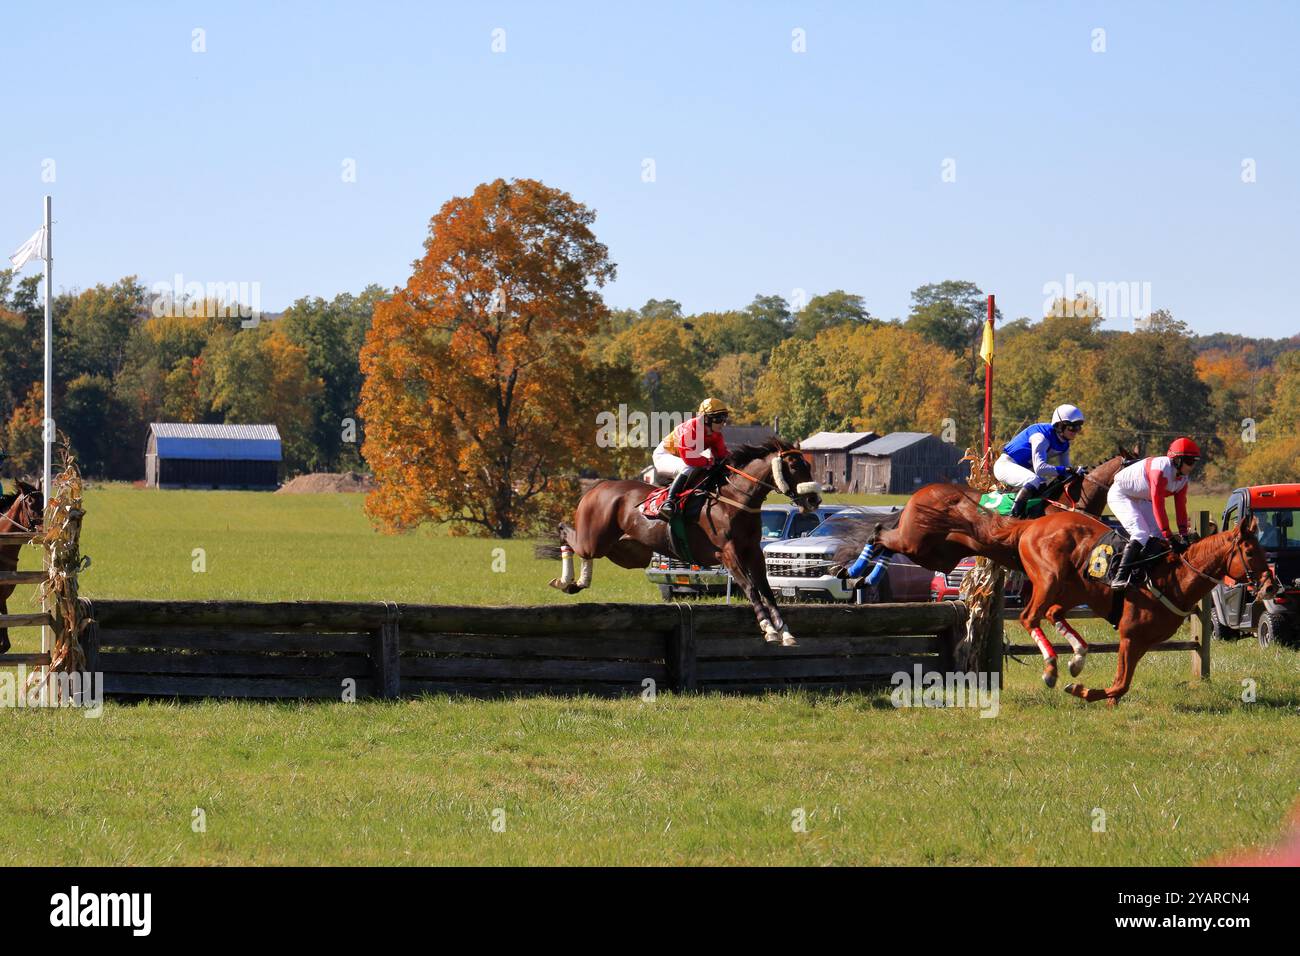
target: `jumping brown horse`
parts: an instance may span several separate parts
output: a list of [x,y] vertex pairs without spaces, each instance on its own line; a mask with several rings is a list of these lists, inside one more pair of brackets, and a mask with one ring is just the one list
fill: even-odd
[[[845,539],[837,549],[833,562],[841,567],[848,567],[869,542],[874,541],[876,554],[882,559],[890,552],[902,554],[926,569],[947,573],[966,557],[977,556],[987,557],[1013,570],[1023,570],[1016,550],[987,533],[989,528],[1009,519],[1003,519],[980,507],[979,502],[983,493],[963,483],[941,482],[923,486],[908,499],[895,527],[888,530],[864,528],[862,534]],[[1116,455],[1084,474],[1077,473],[1055,488],[1046,489],[1049,513],[1054,509],[1100,515],[1106,506],[1106,496],[1116,474],[1134,459],[1132,452],[1121,448]]]
[[[821,505],[820,486],[812,478],[811,468],[797,447],[778,437],[761,444],[740,446],[725,462],[725,478],[715,493],[711,493],[697,521],[687,527],[687,542],[694,560],[701,565],[722,563],[750,600],[765,640],[791,646],[797,643],[782,618],[766,576],[766,568],[761,547],[761,505],[772,490],[788,496],[804,512],[813,512]],[[606,480],[593,485],[578,502],[573,526],[560,525],[560,544],[539,546],[536,551],[538,558],[561,558],[561,576],[549,584],[571,595],[591,585],[593,560],[604,557],[625,568],[645,568],[654,552],[674,554],[668,522],[645,517],[639,508],[656,487],[637,480]],[[581,569],[575,581],[572,560],[575,553],[581,561]]]
[[[1279,589],[1256,535],[1256,521],[1252,518],[1232,530],[1215,534],[1194,543],[1181,553],[1169,551],[1149,569],[1146,586],[1127,588],[1119,629],[1118,671],[1111,687],[1101,690],[1070,683],[1064,690],[1089,702],[1105,699],[1112,705],[1128,691],[1135,667],[1146,652],[1175,633],[1188,615],[1196,612],[1202,599],[1222,580],[1243,581],[1262,598],[1269,601]],[[1110,529],[1094,518],[1061,511],[1030,521],[1007,522],[991,533],[1005,544],[1014,544],[1033,587],[1032,596],[1020,615],[1020,622],[1042,648],[1046,639],[1038,625],[1044,617],[1073,634],[1065,620],[1066,610],[1087,603],[1099,616],[1108,617],[1117,594],[1102,577],[1094,576],[1093,551]],[[1056,673],[1054,651],[1047,659],[1044,681],[1053,687]]]
[[[39,530],[42,522],[44,506],[42,493],[37,488],[16,479],[17,495],[4,513],[0,517],[0,533],[26,532]],[[9,575],[17,570],[22,542],[0,544],[0,575]],[[7,614],[7,601],[14,591],[15,584],[1,584],[0,589],[0,614]],[[6,627],[0,629],[0,654],[7,652],[11,645]]]

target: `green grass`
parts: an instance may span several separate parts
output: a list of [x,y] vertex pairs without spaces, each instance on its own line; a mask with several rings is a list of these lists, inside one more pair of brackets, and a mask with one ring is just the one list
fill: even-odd
[[[660,695],[657,701],[536,698],[503,703],[431,698],[390,703],[322,704],[218,703],[107,705],[102,716],[0,709],[5,787],[0,798],[0,864],[622,863],[1183,864],[1276,838],[1300,781],[1300,686],[1297,651],[1242,642],[1214,646],[1214,680],[1192,682],[1187,653],[1156,654],[1142,661],[1133,690],[1115,711],[1042,688],[1035,661],[1009,662],[999,716],[985,720],[969,709],[895,710],[886,692],[826,697],[792,694],[747,698]],[[108,486],[89,491],[84,549],[95,561],[81,582],[90,597],[336,599],[498,603],[571,600],[545,586],[556,568],[531,558],[531,543],[455,539],[429,531],[407,538],[372,533],[355,496],[156,492]],[[589,600],[655,600],[642,575],[599,563]],[[1084,679],[1108,684],[1115,657],[1091,659]],[[207,571],[191,571],[192,550],[206,550]],[[505,548],[506,573],[491,570],[496,547]],[[1240,701],[1247,678],[1257,685],[1257,702]],[[1093,832],[1094,807],[1106,812],[1106,831]],[[792,813],[805,812],[808,832],[792,831]],[[193,832],[194,809],[204,810],[207,832]],[[497,808],[505,812],[505,833],[490,827]],[[1081,621],[1097,637],[1106,627]]]

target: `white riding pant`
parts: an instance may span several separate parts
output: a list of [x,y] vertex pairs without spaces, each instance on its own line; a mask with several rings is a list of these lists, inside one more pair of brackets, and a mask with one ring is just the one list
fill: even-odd
[[669,477],[674,477],[686,467],[685,463],[682,458],[667,451],[661,443],[654,451],[652,457],[654,467],[659,474]]
[[1020,465],[1007,455],[1003,454],[994,462],[993,471],[995,479],[1010,487],[1015,488],[1029,487],[1036,490],[1044,481],[1055,478],[1057,474],[1055,466],[1045,465],[1042,472],[1037,473]]
[[1161,534],[1157,525],[1152,502],[1147,499],[1130,497],[1112,485],[1108,493],[1107,502],[1112,512],[1129,534],[1132,540],[1143,545],[1152,537]]

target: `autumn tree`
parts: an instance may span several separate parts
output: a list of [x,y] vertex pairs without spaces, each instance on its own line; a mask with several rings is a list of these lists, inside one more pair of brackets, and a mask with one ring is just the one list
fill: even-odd
[[1162,454],[1172,438],[1187,434],[1199,442],[1208,456],[1217,457],[1221,453],[1213,411],[1209,401],[1209,387],[1198,377],[1188,329],[1165,310],[1156,310],[1139,331],[1108,334],[1080,384],[1079,403],[1085,410],[1089,423],[1075,445],[1074,460],[1081,462],[1097,461],[1113,453],[1116,443],[1140,444],[1145,454]]
[[1238,472],[1239,481],[1249,484],[1290,482],[1296,480],[1297,464],[1300,460],[1300,436],[1296,430],[1296,423],[1300,421],[1300,350],[1283,354],[1276,363],[1276,378],[1272,389],[1270,414],[1246,435],[1254,441],[1244,442],[1248,450]]
[[590,228],[596,214],[563,192],[532,180],[497,180],[447,202],[432,219],[423,252],[405,286],[377,307],[361,354],[364,455],[379,483],[365,505],[373,520],[390,530],[410,529],[426,521],[449,522],[455,531],[474,530],[505,538],[549,524],[573,502],[561,495],[563,476],[601,457],[595,439],[595,414],[619,400],[606,391],[611,378],[585,354],[586,339],[598,332],[607,311],[597,290],[615,276],[615,267]]
[[312,398],[311,450],[306,465],[313,470],[360,467],[359,405],[362,379],[358,359],[375,305],[386,297],[386,291],[372,284],[356,297],[346,292],[328,301],[320,297],[299,299],[275,322],[276,328],[304,352],[309,373],[322,381],[323,387]]
[[285,463],[290,469],[303,467],[312,455],[312,406],[324,385],[309,369],[305,350],[291,341],[283,331],[274,325],[263,325],[255,329],[215,334],[205,353],[202,391],[214,410],[223,414],[225,422],[248,424],[275,423],[281,436]]
[[821,332],[838,325],[867,322],[872,319],[861,296],[850,294],[840,290],[834,291],[813,297],[794,319],[793,334],[800,338],[811,339]]
[[839,325],[808,340],[792,338],[775,349],[757,388],[757,406],[765,421],[780,415],[783,432],[800,438],[818,430],[874,430],[883,433],[897,430],[942,431],[946,419],[952,419],[960,442],[964,433],[973,444],[976,425],[965,406],[965,390],[956,356],[912,331],[891,324],[876,326]]
[[608,363],[627,365],[639,377],[641,398],[646,408],[658,411],[684,411],[696,409],[705,389],[701,375],[709,363],[700,350],[698,341],[679,319],[660,318],[642,321],[616,336],[603,355]]

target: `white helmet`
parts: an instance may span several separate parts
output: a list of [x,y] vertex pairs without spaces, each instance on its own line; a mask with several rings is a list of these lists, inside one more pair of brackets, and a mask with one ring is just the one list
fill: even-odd
[[1079,408],[1073,405],[1068,404],[1064,404],[1059,406],[1054,410],[1051,421],[1053,425],[1064,422],[1082,424],[1084,423],[1085,417]]

